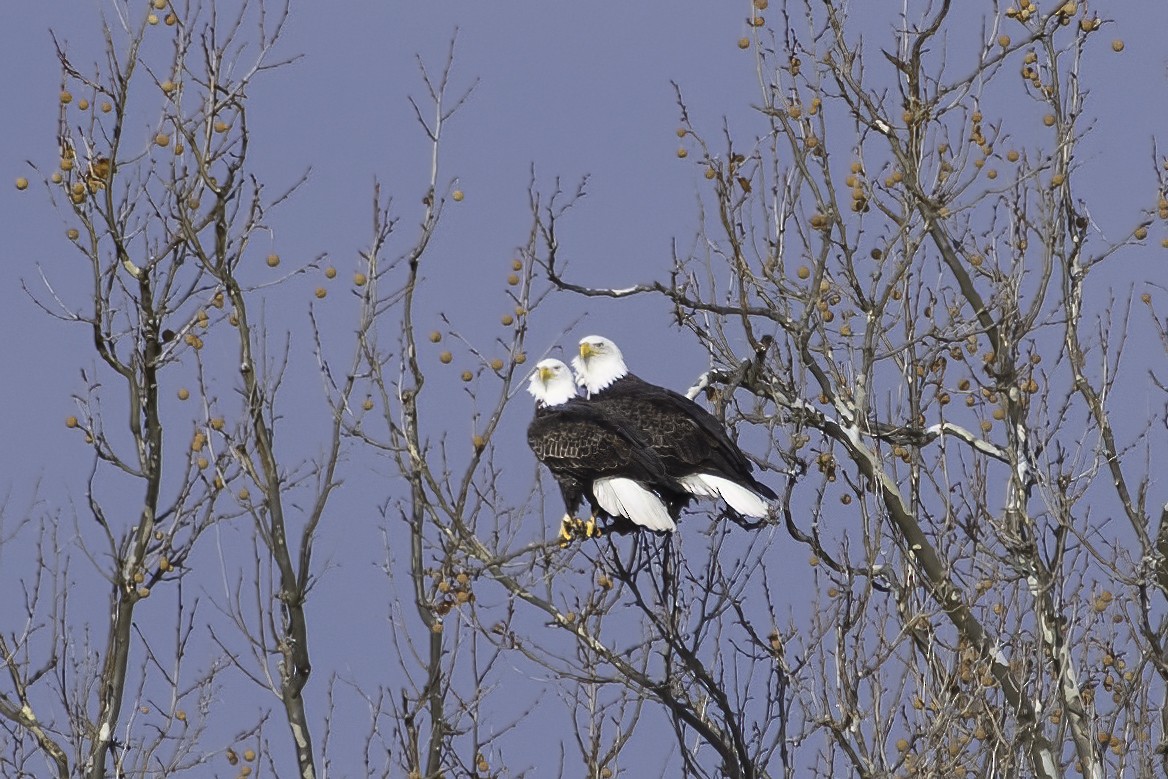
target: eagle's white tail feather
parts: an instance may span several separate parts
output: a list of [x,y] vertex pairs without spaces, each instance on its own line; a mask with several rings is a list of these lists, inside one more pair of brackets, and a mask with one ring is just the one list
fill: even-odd
[[593,482],[592,490],[600,506],[610,515],[626,517],[637,525],[653,530],[674,531],[676,526],[668,511],[667,507],[660,497],[631,479],[615,477],[598,479]]
[[692,474],[678,479],[686,491],[700,497],[720,497],[737,513],[744,516],[760,518],[768,515],[768,504],[764,499],[751,490],[725,478],[708,474]]

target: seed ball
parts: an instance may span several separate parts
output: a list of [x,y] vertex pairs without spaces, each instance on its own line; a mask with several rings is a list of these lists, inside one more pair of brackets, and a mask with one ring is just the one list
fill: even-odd
[[316,298],[321,299],[325,298],[327,294],[327,290],[323,287],[318,287],[314,293]]
[[1148,230],[1142,226],[1137,228],[1133,233],[1133,236],[1138,240],[1144,240],[1147,236]]
[[168,79],[160,83],[160,87],[165,94],[170,94],[176,90],[176,84],[172,81]]
[[798,278],[805,280],[810,277],[810,269],[806,266],[800,266],[797,271]]
[[1054,125],[1056,120],[1055,116],[1051,114],[1048,114],[1043,117],[1043,124],[1048,127]]
[[177,392],[177,396],[180,401],[185,401],[189,399],[190,395],[188,388],[180,388]]
[[107,101],[103,101],[100,106],[101,113],[109,113],[112,109],[112,105]]
[[501,318],[501,323],[505,326],[509,326],[513,324],[514,320],[511,314],[504,314]]
[[83,111],[89,109],[89,102],[86,98],[82,98],[78,100],[78,108]]
[[473,377],[473,373],[468,370],[464,370],[461,375],[461,380],[464,382],[468,382],[472,381]]
[[331,266],[325,269],[324,274],[327,279],[332,279],[336,277],[337,273],[336,268]]
[[276,254],[269,254],[266,260],[268,266],[274,268],[278,266],[280,262],[280,257]]
[[245,761],[251,762],[255,760],[256,754],[253,749],[248,749],[244,751],[243,757]]
[[526,354],[522,352],[515,355],[514,360],[515,364],[520,365],[524,364],[526,360]]
[[15,182],[16,188],[21,191],[26,190],[29,185],[28,179],[24,177],[18,177]]
[[55,184],[59,184],[63,181],[63,177],[60,171],[54,171],[50,177],[51,182]]
[[491,361],[490,366],[493,370],[498,371],[502,370],[504,364],[502,360],[498,358],[496,358]]
[[213,130],[217,133],[223,134],[229,129],[229,125],[225,122],[221,120],[216,120],[213,125]]
[[354,273],[354,284],[359,287],[364,286],[367,282],[367,278],[365,274],[360,272]]
[[1120,39],[1115,39],[1112,43],[1112,47],[1113,51],[1118,53],[1123,51],[1125,46],[1124,42]]
[[678,158],[685,159],[688,155],[688,151],[683,147],[679,147],[676,153]]
[[147,15],[147,24],[153,25],[157,25],[160,20],[157,14],[151,13]]
[[436,343],[440,342],[442,338],[442,334],[438,331],[434,330],[429,335],[429,339],[432,343]]
[[170,142],[170,136],[164,133],[158,133],[154,138],[156,145],[160,147],[164,147],[168,146]]
[[367,397],[362,404],[362,408],[366,411],[371,411],[374,407],[374,403],[372,399]]
[[744,50],[750,48],[750,39],[747,37],[743,37],[738,40],[737,44],[739,48]]
[[68,416],[65,421],[66,427],[71,429],[78,427],[78,419],[74,416]]
[[522,261],[518,259],[513,259],[511,266],[514,271],[518,271],[522,269],[523,265]]
[[67,90],[61,90],[59,97],[61,104],[67,104],[72,101],[72,97],[71,93]]
[[464,192],[460,190],[456,190],[452,193],[452,197],[455,202],[459,202],[463,201],[464,197]]
[[443,351],[439,356],[440,362],[444,364],[448,364],[452,361],[453,357],[452,353],[448,351]]
[[1005,48],[1009,46],[1011,41],[1009,36],[1004,34],[999,36],[997,42],[1000,47]]
[[510,286],[514,286],[519,284],[520,280],[519,275],[512,273],[507,277],[507,282]]

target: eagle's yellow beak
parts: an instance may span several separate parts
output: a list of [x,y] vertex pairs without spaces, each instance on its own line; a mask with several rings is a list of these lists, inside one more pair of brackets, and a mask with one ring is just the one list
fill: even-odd
[[538,369],[539,380],[545,384],[550,381],[554,374],[554,372],[551,368],[543,367]]
[[585,360],[592,356],[595,352],[591,344],[587,342],[581,342],[579,346],[579,355]]

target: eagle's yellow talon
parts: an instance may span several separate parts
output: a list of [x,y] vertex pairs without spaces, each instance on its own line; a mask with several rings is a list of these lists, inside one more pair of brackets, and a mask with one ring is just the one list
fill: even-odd
[[566,515],[561,522],[561,526],[559,534],[560,543],[561,547],[567,547],[574,538],[573,525],[575,521],[572,517]]
[[567,548],[574,540],[597,538],[601,537],[605,529],[599,526],[594,516],[584,519],[576,518],[566,514],[561,522],[561,527],[558,537],[561,548]]

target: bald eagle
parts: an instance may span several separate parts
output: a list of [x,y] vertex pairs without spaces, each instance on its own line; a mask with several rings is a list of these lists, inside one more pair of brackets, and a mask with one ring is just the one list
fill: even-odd
[[535,416],[528,428],[528,443],[538,459],[551,471],[559,486],[566,507],[565,528],[570,523],[583,500],[587,500],[595,517],[624,518],[641,527],[656,531],[674,531],[675,521],[689,496],[678,481],[668,475],[660,457],[628,422],[611,411],[578,398],[575,384],[568,366],[558,360],[548,359],[538,363],[527,388],[537,401]]
[[609,339],[596,335],[583,338],[579,344],[579,356],[573,359],[577,383],[585,389],[592,404],[612,410],[632,423],[659,455],[669,475],[677,479],[689,494],[723,499],[735,514],[747,517],[765,517],[768,513],[768,501],[778,498],[775,492],[752,476],[753,466],[714,416],[689,398],[666,388],[648,383],[629,372],[619,348]]

